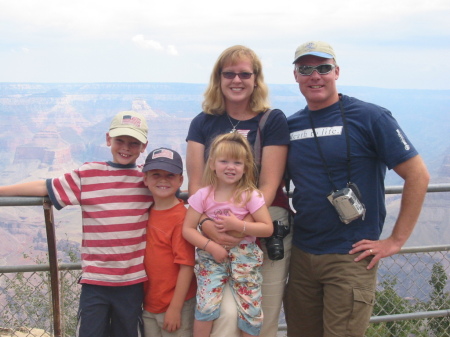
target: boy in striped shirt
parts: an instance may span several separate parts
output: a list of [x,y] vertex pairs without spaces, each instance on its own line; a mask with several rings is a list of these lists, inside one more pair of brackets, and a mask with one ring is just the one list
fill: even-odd
[[149,191],[144,183],[141,168],[136,165],[136,159],[146,150],[148,128],[145,118],[140,114],[130,111],[124,111],[115,116],[106,135],[106,143],[111,148],[112,160],[105,162],[87,162],[77,169],[58,178],[50,179],[0,187],[0,195],[48,196],[57,210],[69,205],[80,205],[82,212],[82,246],[81,250],[82,268],[82,275],[79,282],[82,287],[78,316],[77,337],[141,337],[142,319],[143,283],[147,278],[143,264],[145,249],[148,212],[153,200]]

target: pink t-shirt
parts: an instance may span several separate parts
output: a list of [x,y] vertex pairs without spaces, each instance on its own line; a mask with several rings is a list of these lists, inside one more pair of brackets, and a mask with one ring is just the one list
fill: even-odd
[[[239,219],[244,219],[247,214],[252,214],[265,204],[262,194],[257,191],[253,191],[250,200],[244,205],[238,205],[230,201],[224,202],[217,202],[214,198],[214,192],[213,187],[209,186],[200,189],[187,200],[189,204],[196,212],[206,215],[214,220],[219,219],[218,215],[227,215],[231,212]],[[250,236],[246,236],[244,241],[250,242],[254,242],[257,237]]]

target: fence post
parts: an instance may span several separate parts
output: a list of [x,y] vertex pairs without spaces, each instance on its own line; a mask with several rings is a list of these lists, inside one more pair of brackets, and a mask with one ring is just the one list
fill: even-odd
[[52,204],[45,198],[43,204],[44,211],[46,231],[49,255],[50,276],[51,284],[52,303],[53,315],[53,319],[54,337],[62,337],[61,322],[60,290],[59,285],[59,275],[57,255],[56,239],[53,214],[52,209]]

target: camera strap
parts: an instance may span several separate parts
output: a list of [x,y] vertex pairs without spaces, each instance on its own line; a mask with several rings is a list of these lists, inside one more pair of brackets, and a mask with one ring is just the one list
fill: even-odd
[[[348,132],[348,128],[347,121],[345,115],[345,111],[342,102],[342,94],[339,94],[339,105],[342,119],[343,123],[343,127],[345,136],[347,152],[347,176],[348,184],[352,183],[351,182],[351,167],[350,146],[350,141]],[[326,172],[327,172],[328,178],[331,184],[334,191],[338,190],[335,185],[333,181],[331,172],[325,158],[322,150],[320,144],[315,128],[314,122],[310,111],[308,114],[310,121],[316,144]]]
[[262,115],[258,124],[257,132],[254,145],[253,144],[254,154],[254,160],[259,174],[261,168],[262,148],[261,143],[262,145],[262,132],[269,116],[272,111],[272,109],[267,109]]

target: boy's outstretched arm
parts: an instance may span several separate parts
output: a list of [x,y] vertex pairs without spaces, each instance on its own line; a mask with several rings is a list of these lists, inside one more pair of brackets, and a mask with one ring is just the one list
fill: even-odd
[[48,192],[45,180],[38,180],[40,181],[35,181],[17,184],[12,185],[0,186],[0,196],[47,196]]
[[181,325],[181,313],[185,300],[188,291],[192,282],[194,274],[194,270],[192,266],[184,265],[180,265],[180,269],[178,275],[174,293],[173,297],[167,310],[164,318],[163,329],[169,332],[173,332],[179,329]]

